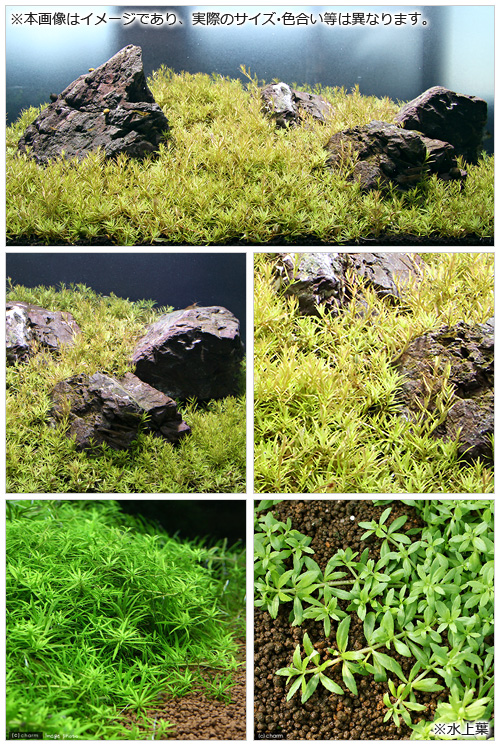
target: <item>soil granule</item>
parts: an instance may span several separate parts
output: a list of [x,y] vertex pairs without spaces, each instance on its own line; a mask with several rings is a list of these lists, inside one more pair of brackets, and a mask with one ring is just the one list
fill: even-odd
[[[177,698],[161,695],[158,702],[139,715],[132,713],[124,717],[124,724],[135,724],[141,726],[144,717],[153,721],[163,722],[167,721],[174,727],[158,739],[157,735],[154,740],[246,740],[246,684],[245,661],[245,643],[240,644],[240,655],[241,665],[232,676],[234,684],[226,694],[226,701],[207,696],[206,691],[203,687],[196,687],[188,694]],[[220,671],[208,669],[203,677],[206,681],[220,678]]]
[[[387,710],[383,702],[383,694],[388,691],[387,682],[376,683],[372,675],[355,675],[359,697],[354,696],[343,683],[339,666],[326,670],[327,675],[344,689],[344,696],[331,693],[320,685],[306,703],[302,704],[299,691],[287,702],[286,676],[276,676],[275,671],[291,664],[294,649],[307,631],[315,648],[321,652],[321,663],[328,658],[327,647],[336,647],[335,636],[338,622],[332,621],[330,637],[325,639],[323,623],[305,619],[300,627],[292,627],[289,620],[292,603],[280,604],[277,618],[273,620],[267,611],[256,607],[254,636],[255,656],[255,739],[324,740],[404,740],[411,738],[411,729],[403,723],[398,730],[392,720],[383,723],[383,717]],[[355,553],[369,547],[369,557],[378,560],[382,541],[372,535],[362,542],[360,538],[366,530],[358,526],[359,521],[377,520],[388,505],[375,506],[372,500],[285,500],[269,509],[279,521],[291,518],[292,528],[312,538],[310,546],[315,553],[311,556],[323,571],[331,557],[340,549],[352,548]],[[438,693],[417,693],[417,702],[428,706],[426,710],[412,714],[413,724],[423,719],[431,722],[439,698],[443,699],[448,694],[446,689]],[[401,515],[407,515],[408,519],[401,531],[424,526],[412,507],[395,500],[388,522],[391,522]],[[348,649],[358,650],[366,646],[362,623],[352,611]],[[414,658],[399,656],[392,647],[389,654],[401,664],[403,672],[408,675],[415,662]],[[344,611],[350,602],[339,600],[339,605]],[[397,688],[399,678],[390,674]]]

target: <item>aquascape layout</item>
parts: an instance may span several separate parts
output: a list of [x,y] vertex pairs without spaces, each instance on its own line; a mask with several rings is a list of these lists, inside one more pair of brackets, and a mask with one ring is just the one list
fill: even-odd
[[370,253],[306,252],[300,253],[255,253],[254,348],[254,480],[257,493],[493,493],[494,377],[494,253]]
[[329,741],[360,740],[493,740],[494,609],[493,499],[434,499],[264,500],[255,504],[255,724],[256,738]]
[[84,285],[57,288],[47,287],[27,288],[12,285],[7,292],[6,463],[8,493],[84,493],[91,492],[134,493],[243,493],[246,485],[246,421],[244,352],[238,319],[224,306],[197,306],[176,311],[155,307],[154,301],[130,301],[112,294],[103,297]]
[[43,107],[27,109],[7,131],[6,210],[7,243],[11,245],[109,245],[326,244],[459,244],[492,245],[494,229],[493,159],[482,150],[487,103],[470,92],[456,92],[436,85],[406,104],[338,88],[293,88],[285,80],[268,84],[258,80],[242,66],[245,82],[216,75],[176,73],[161,66],[146,82],[140,47],[128,45],[100,67],[86,71]]

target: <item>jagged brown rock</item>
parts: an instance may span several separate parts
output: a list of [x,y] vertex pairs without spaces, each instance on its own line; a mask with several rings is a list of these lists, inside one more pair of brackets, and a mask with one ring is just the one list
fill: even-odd
[[51,394],[53,404],[51,415],[54,423],[62,422],[67,424],[67,436],[75,439],[77,450],[94,451],[101,444],[105,444],[116,450],[124,450],[129,448],[142,429],[148,431],[173,443],[177,443],[180,439],[190,433],[190,429],[178,412],[176,402],[169,397],[141,381],[130,372],[120,379],[101,373],[96,373],[90,376],[79,374],[56,384]]
[[43,165],[58,157],[83,159],[90,152],[101,149],[107,159],[122,153],[135,158],[142,158],[157,151],[159,143],[169,128],[168,120],[156,102],[146,82],[142,61],[141,47],[129,45],[121,50],[105,63],[75,80],[45,109],[25,131],[17,146],[21,153],[29,152],[30,157]]
[[211,306],[190,308],[166,314],[156,321],[136,344],[132,357],[136,375],[141,379],[174,398],[184,399],[195,397],[200,400],[216,399],[235,394],[239,392],[240,366],[243,356],[243,347],[240,336],[240,327],[238,319],[224,307]]
[[334,134],[325,147],[328,152],[326,167],[333,169],[345,168],[347,181],[357,181],[364,192],[392,187],[400,191],[406,191],[418,185],[427,173],[436,173],[441,179],[463,179],[466,175],[465,171],[458,169],[453,147],[447,143],[425,137],[418,132],[380,121],[371,121],[366,125],[354,127]]
[[434,430],[434,435],[447,441],[458,439],[458,452],[464,458],[470,461],[480,458],[488,462],[493,460],[491,437],[494,432],[494,320],[490,319],[487,323],[470,326],[462,321],[451,327],[445,326],[420,336],[413,340],[401,354],[395,358],[394,365],[404,378],[400,392],[401,401],[404,406],[403,414],[410,419],[422,411],[422,407],[430,413],[436,411],[436,399],[445,382],[445,372],[448,365],[450,370],[447,384],[453,387],[452,406],[443,422]]
[[8,365],[27,361],[34,353],[40,347],[54,353],[59,351],[62,345],[73,345],[76,335],[80,334],[80,329],[73,316],[68,312],[51,311],[36,305],[24,302],[11,301],[6,303],[6,357]]
[[436,139],[450,143],[455,149],[455,154],[463,156],[466,161],[473,164],[477,163],[482,145],[483,130],[487,119],[487,102],[480,98],[457,93],[447,88],[440,86],[434,86],[401,107],[395,118],[395,122],[402,125],[408,130],[417,130],[427,137]]
[[[322,306],[330,312],[336,314],[341,312],[353,298],[353,292],[348,275],[354,275],[373,288],[379,297],[385,297],[397,302],[401,297],[401,289],[411,279],[420,280],[422,261],[417,254],[386,252],[347,253],[342,252],[305,252],[294,254],[279,254],[275,267],[278,287],[286,296],[297,296],[300,314],[309,315],[318,315],[318,306]],[[357,293],[356,299],[361,312],[365,304],[362,291]]]
[[317,94],[311,94],[294,90],[287,84],[282,82],[265,86],[260,93],[264,110],[275,122],[278,127],[294,126],[301,123],[305,115],[310,115],[316,120],[324,123],[333,116],[333,108],[330,103]]

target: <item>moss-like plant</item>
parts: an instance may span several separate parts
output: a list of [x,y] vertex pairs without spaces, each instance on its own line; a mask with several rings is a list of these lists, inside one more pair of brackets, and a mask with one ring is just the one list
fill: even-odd
[[[412,738],[427,740],[437,737],[433,726],[442,723],[458,723],[463,733],[466,721],[490,721],[493,705],[493,647],[490,640],[493,632],[493,502],[489,500],[409,500],[403,500],[421,515],[426,527],[402,532],[408,516],[390,521],[391,505],[384,510],[378,521],[360,522],[360,526],[366,530],[360,540],[375,536],[382,540],[379,560],[368,559],[368,547],[358,556],[350,548],[338,550],[322,570],[314,560],[309,538],[293,528],[290,519],[285,523],[276,519],[270,511],[262,515],[265,504],[257,506],[255,517],[255,606],[265,608],[275,619],[281,604],[293,604],[290,616],[291,625],[300,626],[304,619],[322,620],[327,639],[332,621],[336,625],[335,640],[325,661],[306,632],[301,646],[297,644],[291,664],[275,672],[290,683],[287,701],[300,692],[302,704],[306,702],[320,685],[342,697],[345,690],[327,675],[334,667],[340,667],[343,684],[354,696],[359,695],[355,676],[372,674],[377,682],[387,681],[384,722],[392,718],[398,729],[402,721],[412,729]],[[425,710],[426,706],[416,701],[417,692],[444,692],[445,685],[451,693],[439,700],[434,723],[412,722],[412,713]],[[352,648],[348,639],[352,613],[362,621],[365,644]],[[391,653],[416,660],[408,676]],[[345,611],[337,607],[338,601],[345,601]]]
[[203,670],[219,668],[218,696],[226,696],[233,683],[230,673],[237,668],[238,637],[244,637],[245,558],[241,547],[228,547],[219,543],[210,548],[199,542],[179,541],[153,525],[123,515],[114,501],[47,500],[43,501],[7,501],[6,564],[7,610],[7,730],[44,733],[45,737],[74,738],[87,740],[157,738],[171,730],[171,724],[165,722],[150,735],[147,728],[126,730],[119,715],[129,708],[141,712],[162,693],[176,697],[205,682]]
[[412,339],[442,325],[452,325],[461,320],[471,324],[485,322],[494,314],[493,253],[424,253],[425,271],[421,282],[410,282],[399,305],[378,298],[372,289],[363,289],[368,306],[361,315],[355,301],[336,317],[318,308],[319,317],[300,316],[296,300],[278,292],[274,271],[275,257],[271,254],[255,254],[254,376],[255,416],[255,488],[258,493],[401,493],[481,493],[493,491],[492,468],[479,460],[469,465],[457,457],[457,441],[444,442],[432,434],[449,409],[452,391],[445,381],[437,398],[435,414],[424,413],[413,423],[400,416],[399,389],[402,380],[390,362]]
[[113,493],[229,493],[245,491],[245,396],[227,398],[202,405],[192,400],[178,407],[193,432],[176,446],[142,431],[129,451],[115,451],[106,446],[101,446],[101,452],[93,456],[77,451],[73,440],[67,438],[63,426],[51,427],[47,419],[51,407],[50,392],[56,383],[77,373],[92,374],[98,371],[119,376],[132,369],[130,358],[134,343],[144,331],[144,327],[170,308],[154,308],[154,301],[145,300],[134,303],[115,296],[103,297],[84,285],[66,287],[62,285],[59,289],[42,287],[31,289],[16,286],[9,289],[7,299],[34,303],[49,309],[71,312],[82,330],[73,347],[66,346],[57,357],[41,350],[26,363],[20,363],[7,368],[6,453],[7,491],[13,493],[100,492]]
[[351,93],[339,88],[313,89],[331,103],[336,114],[326,126],[311,119],[306,126],[279,130],[262,113],[257,80],[244,70],[249,84],[215,75],[176,73],[162,67],[147,80],[156,100],[166,114],[171,127],[168,140],[161,144],[158,158],[141,162],[120,156],[115,162],[104,162],[101,153],[92,154],[81,162],[58,160],[43,169],[25,155],[18,157],[17,143],[24,130],[42,109],[30,108],[7,131],[7,237],[10,242],[50,244],[112,243],[121,245],[166,243],[200,245],[242,242],[260,244],[275,241],[295,243],[310,242],[343,243],[404,233],[427,238],[446,237],[459,241],[472,235],[493,240],[493,157],[484,155],[476,166],[469,166],[466,186],[426,177],[421,185],[402,195],[394,192],[384,196],[378,191],[364,196],[356,184],[347,182],[348,170],[327,171],[325,144],[335,132],[376,119],[390,122],[399,107],[394,101],[361,95],[356,87]]

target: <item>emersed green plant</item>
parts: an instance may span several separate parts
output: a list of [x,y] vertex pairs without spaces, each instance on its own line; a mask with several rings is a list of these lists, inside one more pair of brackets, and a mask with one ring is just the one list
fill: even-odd
[[[137,521],[121,513],[115,502],[68,500],[7,500],[6,550],[7,626],[7,728],[11,731],[42,731],[48,735],[93,739],[131,738],[120,717],[126,710],[144,711],[162,692],[176,697],[204,684],[206,668],[217,669],[221,675],[208,692],[224,698],[233,683],[231,674],[237,667],[238,638],[244,638],[245,600],[245,557],[241,547],[219,543],[209,548],[199,542],[182,542],[170,537],[157,527]],[[149,738],[158,738],[171,724],[148,724]],[[145,737],[145,730],[137,729],[136,738]]]
[[[413,500],[407,499],[426,523],[426,528],[400,532],[407,520],[407,515],[388,522],[392,507],[385,508],[378,521],[360,522],[361,527],[367,529],[360,539],[365,540],[374,535],[382,540],[378,562],[369,557],[368,547],[358,556],[349,548],[337,551],[322,571],[310,555],[310,538],[292,529],[290,518],[285,522],[277,520],[270,511],[255,514],[255,606],[266,608],[275,619],[282,603],[293,603],[289,618],[293,626],[308,618],[324,620],[325,638],[330,636],[330,619],[336,621],[335,646],[328,648],[329,658],[320,664],[320,654],[306,632],[301,646],[297,644],[291,665],[276,672],[291,682],[287,700],[301,690],[301,702],[306,702],[320,684],[336,694],[344,694],[339,685],[328,677],[328,670],[340,666],[343,683],[353,695],[357,695],[356,675],[373,675],[376,682],[388,681],[388,690],[382,699],[387,709],[384,720],[392,718],[398,729],[402,721],[413,729],[412,738],[431,737],[432,733],[423,723],[412,724],[411,713],[426,710],[425,706],[416,701],[417,692],[440,692],[447,686],[451,693],[449,701],[439,702],[435,722],[462,722],[468,719],[490,718],[493,705],[493,647],[489,640],[493,632],[493,500]],[[355,613],[362,623],[366,646],[353,649],[349,646],[350,614]],[[416,661],[406,676],[399,662],[389,655],[391,651]],[[345,611],[337,607],[337,599],[346,602]]]
[[447,253],[423,254],[423,278],[406,286],[401,304],[391,304],[369,289],[364,292],[367,304],[364,315],[354,302],[337,316],[318,308],[319,317],[300,315],[297,300],[276,291],[276,254],[255,253],[254,372],[254,480],[256,493],[276,494],[347,493],[363,494],[490,493],[494,490],[493,467],[479,460],[474,463],[464,462],[457,452],[457,442],[435,437],[434,432],[450,406],[449,385],[444,384],[436,399],[437,411],[431,416],[423,414],[413,423],[401,416],[401,379],[390,362],[412,339],[446,324],[452,326],[462,320],[471,325],[487,321],[494,313],[494,257],[492,253]]
[[116,451],[104,445],[96,457],[77,451],[74,442],[67,438],[62,427],[52,428],[47,418],[51,407],[50,392],[56,383],[79,372],[90,374],[100,371],[119,377],[131,369],[130,356],[135,342],[149,325],[170,308],[154,308],[154,301],[145,300],[133,302],[114,296],[101,296],[83,284],[64,286],[58,288],[40,287],[30,289],[19,286],[9,287],[6,299],[30,302],[52,310],[71,311],[82,331],[73,347],[65,347],[57,357],[41,351],[26,363],[8,367],[6,373],[6,458],[7,492],[14,493],[233,493],[244,492],[246,480],[246,435],[244,395],[211,401],[206,405],[191,401],[178,406],[193,433],[175,446],[144,432],[140,433],[130,451]]
[[363,195],[357,184],[346,181],[347,169],[325,170],[326,144],[333,133],[374,120],[391,121],[400,106],[389,99],[361,95],[357,87],[349,93],[342,88],[315,88],[332,106],[336,116],[326,125],[310,118],[306,126],[277,130],[275,124],[262,114],[258,80],[248,74],[248,83],[224,77],[174,72],[162,67],[147,80],[152,92],[168,118],[171,127],[168,141],[160,145],[158,157],[140,161],[121,156],[107,163],[101,153],[93,153],[81,162],[57,160],[42,168],[17,150],[18,140],[41,109],[29,108],[6,132],[6,227],[8,240],[26,244],[103,243],[126,245],[197,244],[234,244],[236,240],[256,244],[277,241],[301,243],[304,236],[316,243],[345,243],[387,235],[446,236],[459,240],[469,235],[492,238],[494,218],[494,158],[484,155],[476,166],[467,165],[467,182],[458,184],[427,177],[420,186],[403,195],[394,191],[384,196],[378,191]]

